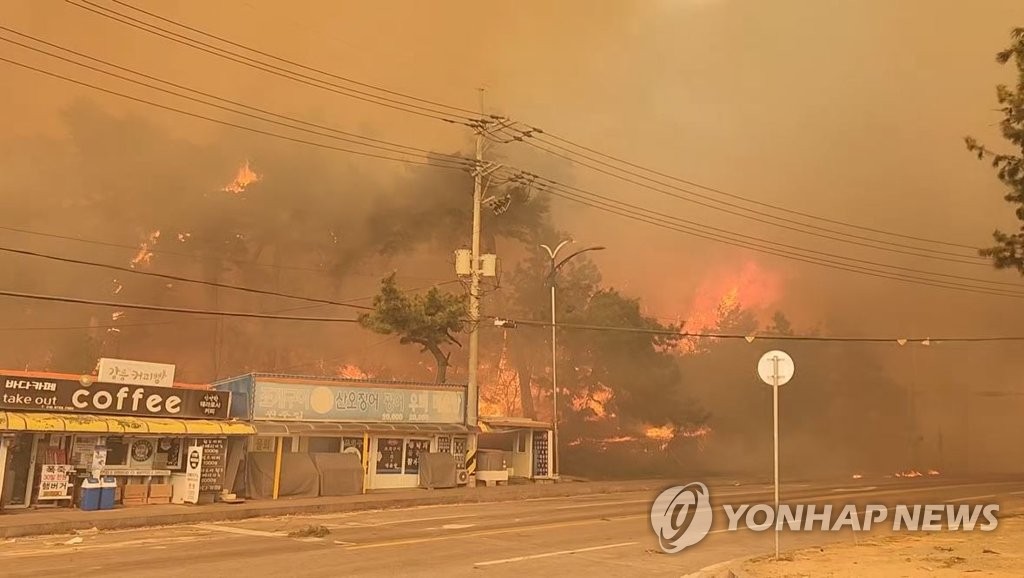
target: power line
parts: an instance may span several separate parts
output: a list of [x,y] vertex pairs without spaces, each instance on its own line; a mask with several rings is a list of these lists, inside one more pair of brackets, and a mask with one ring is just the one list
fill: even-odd
[[276,291],[259,289],[180,276],[140,270],[114,265],[63,257],[32,251],[4,247],[0,247],[1,252],[39,258],[66,263],[100,268],[133,274],[207,286],[228,289],[262,295],[281,297],[329,305],[342,306],[356,309],[372,311],[373,307],[352,304],[347,302],[303,296]]
[[480,112],[418,97],[404,93],[388,89],[377,85],[366,83],[342,76],[268,53],[255,48],[232,41],[228,39],[162,16],[158,14],[144,10],[121,0],[111,0],[114,2],[135,11],[179,27],[248,51],[313,72],[363,87],[415,101],[468,114],[473,118],[478,117]]
[[[840,226],[916,241],[978,251],[978,247],[946,241],[904,234],[860,225],[840,220],[827,218],[736,194],[651,169],[573,142],[564,138],[535,127],[531,127],[527,130],[509,129],[518,132],[520,136],[510,140],[530,143],[524,139],[531,138],[555,148],[642,179],[727,206],[750,212],[755,212],[748,208],[675,186],[614,165],[549,141],[538,135],[543,135],[578,148],[655,175],[731,198],[774,210]],[[771,216],[782,221],[853,238],[921,250],[930,250],[925,248],[895,243],[869,237],[860,236],[783,217]],[[542,147],[536,147],[549,153],[574,162],[571,158],[565,157]],[[940,254],[962,256],[958,254],[932,250]]]
[[766,239],[712,226],[634,205],[576,187],[550,180],[542,177],[537,178],[547,181],[563,192],[567,192],[566,189],[606,201],[610,204],[620,205],[644,213],[654,215],[677,222],[689,224],[702,230],[710,230],[729,235],[764,243],[771,247],[778,247],[811,253],[828,257],[870,265],[895,269],[909,272],[989,284],[1009,286],[1024,290],[1024,285],[1019,282],[1011,282],[997,281],[917,269],[862,259],[771,241]]
[[[318,268],[271,264],[252,261],[225,258],[203,257],[191,254],[153,248],[147,251],[157,255],[175,256],[192,260],[208,261],[214,259],[234,264],[284,270],[303,271],[324,274],[326,270]],[[19,228],[0,225],[0,230],[41,237],[72,241],[106,247],[127,249],[136,252],[140,250],[138,246],[110,242],[58,234],[54,233],[48,233]],[[353,275],[380,278],[387,274],[381,273],[374,274],[345,272],[344,276]],[[433,281],[443,281],[439,279],[421,277],[401,276],[406,279]]]
[[[553,325],[558,328],[594,331],[606,331],[690,338],[739,339],[751,341],[762,340],[825,342],[899,343],[921,343],[936,344],[950,342],[976,343],[983,342],[1024,342],[1024,336],[939,337],[914,338],[892,337],[847,337],[825,336],[775,335],[755,333],[745,335],[724,333],[675,331],[635,327],[579,324],[559,322]],[[548,321],[501,318],[491,316],[492,319],[510,324],[534,327],[552,327],[552,323]]]
[[126,15],[88,0],[81,0],[81,4],[72,0],[64,0],[69,4],[98,15],[194,49],[268,73],[348,97],[408,113],[454,124],[460,124],[471,127],[480,122],[477,119],[440,111],[422,106],[372,94],[334,83],[251,58],[246,56],[166,29]]
[[[782,217],[758,215],[756,211],[736,204],[722,201],[679,187],[662,183],[634,173],[626,173],[642,179],[654,182],[661,186],[667,187],[686,194],[668,191],[595,166],[551,150],[528,140],[523,140],[525,144],[569,161],[574,164],[588,168],[631,184],[651,190],[670,197],[767,225],[831,240],[906,255],[963,264],[988,267],[989,263],[979,256],[969,256],[880,240],[829,229]],[[845,239],[826,234],[778,223],[769,219],[774,219],[853,238]],[[864,240],[891,246],[881,246],[865,243],[854,239]],[[711,203],[718,203],[739,210],[733,210],[717,206]],[[695,200],[685,195],[693,195],[709,202]],[[739,211],[745,211],[754,215]],[[913,250],[908,251],[900,248]]]
[[[737,247],[745,248],[789,259],[865,275],[920,285],[1007,297],[1024,298],[1024,294],[1001,290],[997,288],[981,287],[939,280],[908,276],[855,265],[851,265],[772,248],[762,245],[725,238],[697,229],[687,227],[649,215],[642,209],[638,212],[612,206],[574,193],[552,188],[548,189],[551,194],[594,208],[644,223]],[[889,265],[881,265],[887,267],[896,267]]]
[[59,296],[7,291],[0,290],[0,296],[43,301],[90,305],[120,309],[131,309],[215,316],[281,320],[313,322],[358,323],[359,319],[349,318],[288,316],[259,313],[170,307],[142,304],[124,303]]
[[[972,246],[902,234],[819,216],[755,200],[647,168],[637,164],[576,143],[568,139],[545,131],[539,128],[528,125],[529,131],[518,130],[519,135],[513,139],[520,140],[532,137],[548,145],[557,147],[592,161],[600,163],[620,171],[666,186],[672,186],[639,174],[623,169],[540,138],[536,135],[546,135],[556,140],[643,171],[739,200],[821,221],[856,229],[917,241],[967,249],[978,250]],[[120,0],[111,0],[124,7],[179,27],[228,44],[284,63],[327,76],[376,90],[441,107],[472,114],[474,117],[462,117],[472,120],[477,115],[474,111],[390,90],[379,86],[361,82],[291,60],[251,47],[142,9]],[[930,249],[894,243],[874,238],[855,235],[790,219],[775,216],[774,218],[806,227],[858,239],[926,251]],[[87,4],[130,20],[195,42],[200,42],[130,17],[87,0],[81,0]],[[752,209],[728,203],[687,190],[681,189],[690,194],[704,197],[712,201],[732,206],[744,211]],[[962,257],[958,254],[931,250],[936,253]],[[110,19],[115,17],[91,10]],[[211,45],[205,45],[216,50],[223,50]],[[69,2],[83,9],[90,8]],[[242,55],[225,51],[240,57],[247,58]],[[127,25],[131,23],[117,20]],[[739,215],[749,219],[748,215]],[[811,235],[808,231],[799,230]]]
[[144,104],[222,125],[306,145],[378,159],[456,170],[464,170],[464,167],[449,166],[436,162],[394,157],[350,149],[306,140],[210,117],[155,102],[98,86],[10,59],[0,57],[0,61],[58,79]]
[[[450,159],[458,165],[468,167],[473,165],[473,160],[465,157],[436,152],[412,146],[369,137],[273,112],[198,90],[125,67],[17,31],[0,25],[2,30],[95,62],[192,93],[295,123],[321,129],[327,133],[273,120],[201,99],[185,95],[76,61],[20,42],[0,37],[0,41],[7,42],[69,63],[84,68],[145,87],[222,110],[296,130],[362,146],[400,154],[409,154],[409,150],[428,156],[444,157],[446,161]],[[367,143],[355,139],[371,141]]]

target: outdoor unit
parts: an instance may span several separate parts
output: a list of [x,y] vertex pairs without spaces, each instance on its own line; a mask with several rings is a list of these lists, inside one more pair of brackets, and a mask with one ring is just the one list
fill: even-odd
[[456,483],[459,485],[467,485],[469,477],[468,475],[468,471],[464,469],[460,469],[456,471]]

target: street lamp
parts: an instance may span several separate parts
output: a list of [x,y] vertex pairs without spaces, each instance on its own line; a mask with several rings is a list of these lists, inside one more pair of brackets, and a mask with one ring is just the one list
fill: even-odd
[[571,254],[556,264],[557,255],[564,246],[572,242],[572,240],[564,240],[553,249],[547,245],[539,245],[548,252],[550,259],[550,269],[546,279],[550,283],[551,305],[551,333],[552,367],[553,407],[552,425],[553,429],[553,440],[552,451],[554,458],[554,468],[551,476],[557,479],[559,471],[560,453],[558,445],[558,401],[557,368],[556,325],[556,290],[555,275],[560,268],[573,258],[583,253],[590,251],[605,250],[604,246],[595,246],[582,249]]

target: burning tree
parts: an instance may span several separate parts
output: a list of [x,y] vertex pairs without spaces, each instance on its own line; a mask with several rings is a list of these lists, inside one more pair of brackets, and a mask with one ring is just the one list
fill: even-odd
[[401,344],[419,344],[423,351],[433,355],[437,366],[436,383],[442,383],[446,381],[450,352],[445,352],[441,347],[452,344],[462,346],[453,335],[464,330],[466,315],[466,302],[463,296],[443,293],[435,286],[424,294],[410,295],[399,290],[393,273],[382,280],[380,293],[373,299],[374,312],[360,315],[359,321],[362,326],[375,332],[387,335],[399,335]]
[[1019,149],[1019,154],[1004,154],[991,151],[972,137],[965,138],[968,149],[976,154],[979,159],[989,158],[999,178],[1010,190],[1004,197],[1006,201],[1016,206],[1016,216],[1022,222],[1019,232],[1010,234],[997,230],[992,234],[997,245],[980,251],[981,256],[989,257],[997,269],[1015,268],[1024,276],[1024,28],[1017,28],[1011,33],[1012,42],[1010,47],[998,53],[996,59],[1001,65],[1013,61],[1017,71],[1016,91],[1004,85],[997,86],[997,98],[1003,117],[1000,126],[1003,137],[1011,144],[1013,149]]

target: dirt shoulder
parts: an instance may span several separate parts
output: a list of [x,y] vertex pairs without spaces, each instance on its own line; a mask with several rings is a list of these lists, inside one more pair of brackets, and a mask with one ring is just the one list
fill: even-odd
[[990,532],[942,532],[893,535],[796,551],[787,554],[787,559],[775,562],[772,556],[752,559],[734,566],[734,575],[769,578],[883,576],[918,578],[967,576],[1024,576],[1024,512],[1000,517],[999,527]]

